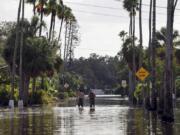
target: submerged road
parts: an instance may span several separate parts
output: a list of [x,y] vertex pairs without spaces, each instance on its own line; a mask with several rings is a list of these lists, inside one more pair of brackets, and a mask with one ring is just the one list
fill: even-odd
[[97,96],[97,105],[95,111],[90,111],[87,102],[83,110],[79,110],[77,106],[75,106],[75,102],[73,102],[67,106],[63,107],[41,107],[25,108],[24,111],[19,111],[17,108],[15,111],[11,111],[8,109],[0,108],[0,135],[179,135],[180,131],[180,109],[176,109],[175,112],[176,121],[174,125],[173,124],[161,123],[158,119],[156,114],[147,112],[140,108],[132,108],[128,107],[127,101],[123,99],[118,96]]

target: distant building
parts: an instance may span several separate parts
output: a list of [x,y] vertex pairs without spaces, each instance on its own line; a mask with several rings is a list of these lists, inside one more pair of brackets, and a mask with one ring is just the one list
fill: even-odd
[[101,89],[90,89],[97,95],[105,95],[104,91]]

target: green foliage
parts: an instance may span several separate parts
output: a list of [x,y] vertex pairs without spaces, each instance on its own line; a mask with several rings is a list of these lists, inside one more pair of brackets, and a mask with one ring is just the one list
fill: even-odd
[[180,97],[180,78],[179,76],[176,80],[176,97]]
[[143,85],[144,84],[140,83],[139,84],[138,83],[134,92],[134,97],[138,100],[140,100],[141,99],[143,95],[142,96]]
[[34,104],[49,104],[54,102],[55,101],[54,97],[50,94],[49,93],[48,91],[42,90],[38,90],[33,93],[31,91],[29,94],[29,103]]
[[[3,83],[0,87],[0,105],[3,106],[7,106],[9,102],[11,92],[10,89],[10,85],[4,84]],[[19,95],[18,94],[18,90],[16,89],[15,88],[14,97],[15,104],[17,104],[18,99]]]

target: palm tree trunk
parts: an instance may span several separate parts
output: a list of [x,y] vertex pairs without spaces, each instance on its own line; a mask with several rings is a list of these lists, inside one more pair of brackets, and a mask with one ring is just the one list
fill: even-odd
[[69,28],[69,33],[67,45],[66,54],[66,61],[68,59],[69,53],[70,44],[71,38],[71,33],[72,27],[72,23],[70,21]]
[[51,16],[51,19],[49,31],[49,39],[48,39],[50,42],[51,38],[52,31],[53,25],[53,13]]
[[162,119],[166,121],[170,122],[174,121],[173,101],[172,96],[172,91],[173,93],[172,87],[173,89],[172,85],[173,85],[171,80],[173,80],[172,70],[173,52],[173,16],[172,18],[174,7],[174,0],[172,0],[167,2],[167,37],[166,53],[165,70],[165,84],[164,101],[164,107]]
[[[134,8],[133,10],[133,33],[132,38],[133,39],[132,42],[133,53],[132,51],[133,55],[132,53],[133,59],[132,57],[133,63],[133,73],[132,78],[133,76],[132,80],[133,86],[133,93],[134,93],[136,86],[136,79],[135,75],[136,71],[136,65],[135,56],[136,58],[135,52],[136,54],[135,49],[135,19]],[[133,100],[133,104],[136,104],[135,99],[134,97]]]
[[[134,104],[133,103],[133,96],[134,98],[133,93],[134,89],[133,88],[133,73],[130,68],[129,73],[129,78],[128,76],[129,82],[129,93],[130,105]],[[133,29],[132,31],[133,27],[133,17],[131,13],[130,14],[130,18],[129,31],[129,36],[132,37],[133,33]]]
[[152,22],[153,20],[152,24],[153,28],[152,26],[152,38],[151,53],[151,67],[152,83],[152,91],[151,89],[152,93],[151,98],[152,98],[151,103],[151,109],[155,111],[157,108],[157,97],[156,82],[156,68],[155,70],[156,66],[156,57],[155,59],[156,51],[155,53],[156,49],[155,50],[156,46],[156,0],[153,0],[153,18]]
[[24,75],[24,80],[23,78],[24,84],[23,97],[24,105],[27,106],[28,105],[29,95],[29,89],[30,77],[26,75]]
[[64,16],[61,20],[60,28],[59,32],[58,41],[59,43],[61,36],[62,28],[64,20]]
[[[151,67],[150,64],[151,66],[151,59],[150,61],[151,57],[150,59],[151,55],[151,51],[152,37],[152,32],[151,34],[152,30],[152,0],[150,0],[150,4],[149,15],[149,41],[148,56],[148,65],[150,66],[149,69],[150,71]],[[146,109],[148,109],[149,111],[150,107],[150,89],[148,86],[148,92],[147,90],[146,99],[145,101]],[[148,85],[149,87],[150,85],[150,81],[148,81]]]
[[66,62],[66,55],[67,43],[67,23],[66,21],[66,25],[65,28],[66,26],[65,33],[65,37],[64,50],[64,62]]
[[55,26],[56,20],[56,16],[53,16],[53,22],[52,35],[51,37],[53,41],[55,34]]
[[[22,68],[23,62],[23,50],[24,38],[24,34],[23,29],[24,31],[24,24],[23,26],[24,22],[24,2],[26,1],[22,0],[22,19],[21,30],[21,34],[20,49],[20,57],[19,72],[20,78],[19,89],[19,93],[22,93],[23,91],[23,66]],[[20,101],[22,99],[21,95],[20,97]]]
[[69,57],[70,64],[71,66],[73,52],[73,37],[74,31],[72,28],[71,35],[70,50],[70,59]]
[[40,25],[39,36],[40,38],[42,31],[42,26],[43,16],[43,12],[41,12],[40,17]]
[[139,62],[139,67],[142,67],[143,55],[143,43],[142,30],[142,0],[140,0],[139,3],[139,30],[140,44],[140,49]]
[[17,49],[19,41],[19,27],[20,29],[19,24],[20,20],[21,6],[22,0],[19,0],[18,14],[17,19],[16,33],[16,37],[14,49],[13,56],[12,72],[11,83],[11,94],[10,99],[13,99],[14,95],[15,79],[16,65],[16,61]]
[[36,2],[35,0],[34,0],[33,5],[33,11],[34,17],[36,14],[36,4],[35,6]]

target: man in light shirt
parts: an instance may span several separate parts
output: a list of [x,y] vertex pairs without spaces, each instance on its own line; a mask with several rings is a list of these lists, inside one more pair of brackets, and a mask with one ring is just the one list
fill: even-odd
[[81,90],[80,89],[77,93],[77,97],[78,105],[79,108],[83,108],[84,104],[84,92]]

